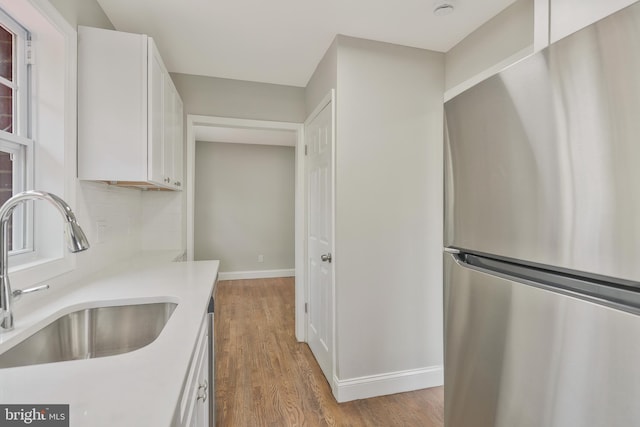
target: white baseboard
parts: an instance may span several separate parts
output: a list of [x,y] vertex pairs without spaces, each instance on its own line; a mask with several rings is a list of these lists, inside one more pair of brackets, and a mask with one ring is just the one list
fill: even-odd
[[384,374],[368,376],[344,380],[340,380],[334,377],[334,385],[333,390],[336,400],[340,403],[360,399],[411,391],[439,386],[443,385],[444,379],[444,375],[443,366],[433,366],[433,367],[395,372]]
[[295,269],[279,269],[277,270],[246,271],[226,272],[220,272],[218,275],[218,280],[231,280],[254,279],[267,278],[290,277],[295,277]]

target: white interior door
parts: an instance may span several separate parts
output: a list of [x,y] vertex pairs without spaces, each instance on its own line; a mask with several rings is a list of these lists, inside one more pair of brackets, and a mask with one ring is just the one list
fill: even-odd
[[333,247],[333,123],[332,102],[329,97],[309,118],[305,124],[305,142],[307,146],[307,256],[307,265],[309,289],[308,295],[307,340],[310,348],[330,384],[333,384],[333,329],[334,325],[333,264],[332,254]]

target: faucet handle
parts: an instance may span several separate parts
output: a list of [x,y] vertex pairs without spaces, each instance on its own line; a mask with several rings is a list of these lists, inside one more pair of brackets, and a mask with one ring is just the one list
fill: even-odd
[[23,294],[26,294],[35,292],[47,289],[50,287],[48,284],[43,284],[45,285],[41,285],[21,290],[20,289],[12,291],[12,295],[14,300],[18,300]]

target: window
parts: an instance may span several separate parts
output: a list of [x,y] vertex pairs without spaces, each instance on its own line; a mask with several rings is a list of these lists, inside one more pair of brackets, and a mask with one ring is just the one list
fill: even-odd
[[[33,143],[30,137],[30,90],[28,58],[30,41],[28,32],[5,12],[0,11],[0,205],[14,195],[30,187],[33,153]],[[10,228],[11,238],[9,242],[10,255],[13,259],[23,257],[34,250],[31,235],[32,224],[31,207],[22,205],[14,211]]]
[[[77,35],[75,29],[60,14],[50,0],[0,0],[0,10],[4,12],[0,25],[9,35],[1,33],[12,42],[11,61],[11,79],[2,76],[1,89],[10,94],[11,119],[6,119],[12,126],[0,132],[0,158],[11,163],[11,183],[12,193],[28,188],[51,192],[61,197],[74,208],[78,190],[76,180],[76,149]],[[50,204],[37,202],[26,206],[27,211],[14,213],[12,227],[18,231],[13,233],[12,250],[9,260],[9,269],[13,286],[18,290],[72,272],[76,267],[76,257],[65,250],[63,221],[50,211],[54,209]],[[27,63],[26,55],[32,48],[35,54]]]

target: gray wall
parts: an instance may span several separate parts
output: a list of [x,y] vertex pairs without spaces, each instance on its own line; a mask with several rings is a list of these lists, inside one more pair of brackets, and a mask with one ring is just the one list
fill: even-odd
[[185,114],[191,114],[274,121],[296,122],[301,123],[305,118],[304,88],[288,86],[235,80],[175,73],[171,73],[172,79],[183,101]]
[[337,90],[337,42],[338,38],[335,38],[316,68],[306,87],[305,94],[306,115],[310,115],[332,88]]
[[450,89],[484,71],[517,53],[533,45],[534,29],[534,0],[519,0],[477,29],[446,53],[446,90]]
[[[195,226],[195,260],[220,259],[222,272],[288,269],[294,269],[294,172],[295,160],[293,147],[205,142],[196,142]],[[258,262],[258,254],[264,255],[264,262]]]
[[114,27],[96,0],[50,0],[51,3],[70,24],[75,28],[79,25],[89,26],[108,29],[114,29]]
[[552,43],[601,19],[615,12],[636,2],[638,0],[551,0],[550,13],[551,18],[550,27],[550,41]]
[[442,366],[442,169],[444,62],[443,54],[395,45],[339,36],[337,48],[337,64],[336,231],[337,353],[338,378],[345,379],[421,368]]

